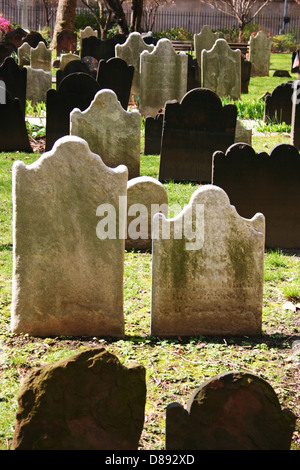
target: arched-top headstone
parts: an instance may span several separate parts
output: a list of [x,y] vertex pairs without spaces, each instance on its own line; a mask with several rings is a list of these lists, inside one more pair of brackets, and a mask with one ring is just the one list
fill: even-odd
[[123,44],[126,40],[126,36],[121,34],[117,34],[111,38],[102,40],[102,39],[92,36],[83,39],[82,42],[81,58],[87,56],[91,56],[95,58],[99,61],[102,59],[107,60],[115,56],[115,48],[117,44]]
[[121,104],[125,110],[127,110],[133,78],[134,73],[134,69],[133,65],[129,65],[123,60],[119,58],[115,57],[106,61],[102,59],[99,62],[98,70],[96,78],[98,82],[101,89],[107,88],[113,90],[117,96]]
[[271,94],[266,96],[265,100],[264,119],[266,121],[284,122],[287,124],[291,124],[292,106],[292,98],[294,90],[293,81],[289,81],[279,85],[273,90]]
[[0,152],[5,151],[11,152],[16,151],[31,152],[33,151],[30,144],[24,116],[24,111],[21,105],[19,98],[10,96],[6,89],[6,104],[0,104]]
[[272,38],[267,37],[263,31],[259,31],[256,36],[251,36],[249,44],[249,60],[251,63],[251,76],[269,76],[270,58],[271,54]]
[[213,46],[216,41],[219,37],[219,33],[217,32],[214,33],[208,25],[204,25],[200,33],[196,34],[194,34],[194,44],[195,56],[198,64],[199,70],[199,77],[201,77],[201,56],[202,50],[210,50]]
[[30,63],[32,68],[37,69],[42,69],[45,71],[51,71],[52,61],[52,53],[51,49],[48,49],[44,42],[39,42],[38,46],[35,48],[31,48],[30,55]]
[[25,116],[26,102],[27,73],[26,67],[22,67],[20,68],[12,57],[7,57],[4,61],[0,66],[0,80],[4,81],[6,87],[6,91],[14,98],[18,98],[20,102],[21,108],[24,116]]

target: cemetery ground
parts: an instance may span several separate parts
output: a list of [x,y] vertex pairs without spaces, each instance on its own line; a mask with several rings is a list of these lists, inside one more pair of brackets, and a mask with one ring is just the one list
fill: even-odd
[[[151,252],[125,252],[124,278],[124,297],[125,337],[121,339],[94,337],[51,337],[47,338],[31,337],[26,334],[17,335],[10,332],[11,281],[12,277],[12,226],[11,169],[14,161],[23,160],[27,165],[39,158],[41,149],[37,134],[33,134],[36,140],[35,153],[29,154],[18,152],[10,153],[4,152],[0,153],[0,316],[0,450],[8,450],[13,435],[17,405],[17,395],[22,380],[31,369],[71,355],[86,348],[103,347],[115,354],[124,365],[134,361],[143,365],[146,370],[147,396],[144,427],[139,446],[140,450],[163,450],[165,443],[165,410],[167,405],[175,401],[185,406],[193,391],[204,382],[217,374],[237,370],[249,372],[268,381],[277,394],[282,407],[290,409],[298,419],[291,450],[300,450],[300,252],[287,252],[266,250],[262,332],[261,336],[223,337],[208,336],[164,338],[150,336],[151,282]],[[238,107],[239,118],[256,125],[251,144],[256,151],[270,151],[276,143],[290,143],[289,126],[277,123],[266,125],[262,123],[263,102],[258,99],[267,91],[271,92],[279,84],[289,79],[273,77],[273,70],[278,69],[290,70],[291,54],[272,54],[270,77],[251,78],[248,95],[243,95]],[[190,183],[176,184],[171,182],[165,185],[169,198],[169,204],[178,204],[182,207],[189,202],[191,196],[198,186]],[[141,150],[141,174],[158,178],[159,155],[144,155]],[[33,131],[43,134],[42,128]]]

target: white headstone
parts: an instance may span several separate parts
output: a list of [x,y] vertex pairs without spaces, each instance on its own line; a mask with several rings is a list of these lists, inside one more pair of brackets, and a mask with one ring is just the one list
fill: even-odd
[[51,71],[52,59],[52,51],[46,47],[45,43],[41,41],[36,48],[31,48],[30,55],[30,64],[32,68],[37,69],[42,69],[45,71]]
[[32,102],[32,105],[42,101],[46,102],[47,95],[47,91],[52,88],[52,75],[51,70],[47,72],[41,69],[33,69],[30,65],[27,69],[27,80],[26,95],[26,99]]
[[251,63],[251,76],[269,76],[270,58],[271,54],[272,38],[268,38],[263,31],[259,31],[255,37],[251,36],[250,38],[249,51],[249,60]]

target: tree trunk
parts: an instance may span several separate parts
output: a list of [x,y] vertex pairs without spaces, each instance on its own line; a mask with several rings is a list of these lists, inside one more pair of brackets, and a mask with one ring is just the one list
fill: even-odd
[[69,29],[74,31],[75,27],[75,12],[77,4],[77,0],[59,0],[57,10],[57,14],[55,23],[53,36],[51,44],[51,49],[55,49],[57,45],[57,35],[64,29]]
[[107,11],[113,15],[118,27],[120,33],[125,35],[129,35],[129,31],[127,22],[124,11],[122,6],[122,2],[119,0],[104,0],[105,8],[106,6]]
[[132,33],[134,31],[141,32],[141,26],[143,11],[143,0],[132,0],[132,5],[131,25],[130,27]]

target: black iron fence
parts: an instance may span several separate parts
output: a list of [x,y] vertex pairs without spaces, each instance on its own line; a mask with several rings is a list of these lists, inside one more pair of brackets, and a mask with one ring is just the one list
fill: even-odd
[[[199,33],[204,25],[208,25],[212,30],[231,29],[237,26],[237,21],[232,17],[217,11],[210,13],[189,11],[162,10],[157,12],[155,18],[144,18],[142,26],[145,31],[151,29],[158,32],[175,27],[180,27],[192,33]],[[19,5],[13,5],[7,0],[0,0],[0,13],[3,13],[4,17],[10,21],[20,25],[24,28],[30,30],[39,30],[46,26],[49,26],[51,36],[54,26],[56,12],[56,8],[52,9],[47,16],[45,8],[41,5],[37,5],[29,2],[25,11],[26,2],[19,1]],[[273,35],[278,35],[283,25],[283,15],[277,14],[265,14],[261,13],[253,21],[263,29],[269,32]],[[295,15],[290,17],[290,22],[285,25],[285,32],[292,31],[300,38],[300,12],[298,16]],[[129,23],[131,11],[127,10],[126,15]],[[77,8],[77,14],[87,10],[83,8]]]

